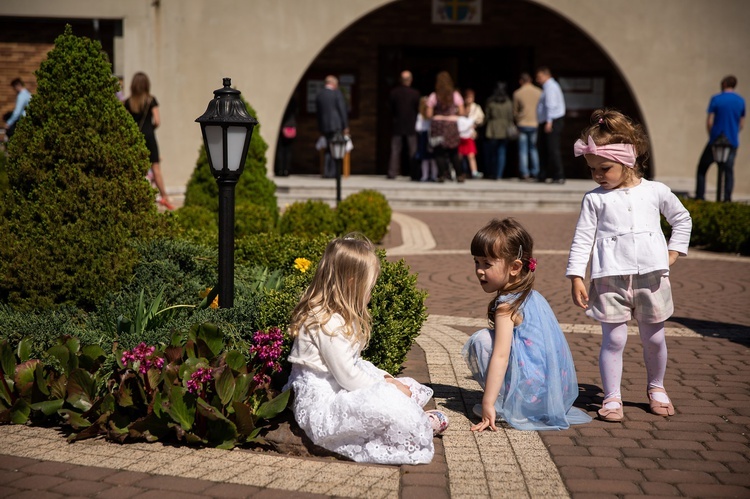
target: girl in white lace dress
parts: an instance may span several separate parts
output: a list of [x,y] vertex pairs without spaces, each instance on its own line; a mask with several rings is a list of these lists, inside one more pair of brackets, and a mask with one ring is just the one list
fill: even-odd
[[292,314],[290,333],[295,339],[288,359],[293,365],[288,385],[294,392],[293,410],[298,424],[315,444],[359,462],[390,464],[414,464],[429,463],[434,455],[433,436],[447,429],[447,417],[441,411],[425,411],[421,408],[432,398],[432,390],[410,378],[395,378],[359,356],[370,339],[371,321],[367,306],[381,267],[372,244],[366,238],[346,236],[329,242],[312,282]]

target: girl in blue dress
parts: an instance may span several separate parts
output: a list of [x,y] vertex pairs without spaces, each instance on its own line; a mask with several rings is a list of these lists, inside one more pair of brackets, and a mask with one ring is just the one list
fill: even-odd
[[518,430],[543,430],[566,429],[571,425],[589,422],[592,418],[584,412],[572,406],[578,395],[577,377],[571,353],[563,333],[549,304],[533,287],[537,261],[533,256],[533,240],[526,230],[515,220],[494,220],[478,231],[471,242],[471,252],[474,257],[476,275],[484,292],[496,294],[488,307],[489,328],[474,333],[464,346],[462,353],[474,377],[484,390],[482,404],[474,406],[473,411],[482,420],[471,427],[471,431],[497,430],[496,421],[502,419]]

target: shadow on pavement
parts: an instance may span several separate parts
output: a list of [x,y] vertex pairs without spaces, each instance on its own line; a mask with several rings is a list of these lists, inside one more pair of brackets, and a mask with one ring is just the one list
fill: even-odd
[[724,338],[729,340],[746,346],[750,346],[750,327],[744,325],[736,324],[679,317],[674,316],[669,319],[669,322],[677,323],[694,331],[699,334],[707,337]]

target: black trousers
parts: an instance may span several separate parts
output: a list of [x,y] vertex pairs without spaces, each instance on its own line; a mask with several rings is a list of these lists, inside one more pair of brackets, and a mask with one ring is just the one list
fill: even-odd
[[550,177],[554,180],[563,180],[565,178],[560,147],[561,141],[561,135],[564,128],[564,118],[559,118],[552,121],[552,130],[549,134],[544,130],[545,124],[543,123],[539,125],[538,136],[538,149],[540,161],[540,170],[539,179],[543,180]]

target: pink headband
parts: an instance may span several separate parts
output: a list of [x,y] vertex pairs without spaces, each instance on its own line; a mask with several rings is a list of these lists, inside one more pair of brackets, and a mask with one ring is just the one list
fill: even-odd
[[597,146],[591,136],[589,135],[587,144],[580,139],[575,142],[574,147],[574,154],[576,157],[588,154],[596,155],[622,164],[633,169],[636,160],[635,147],[631,144],[626,144],[620,143]]

